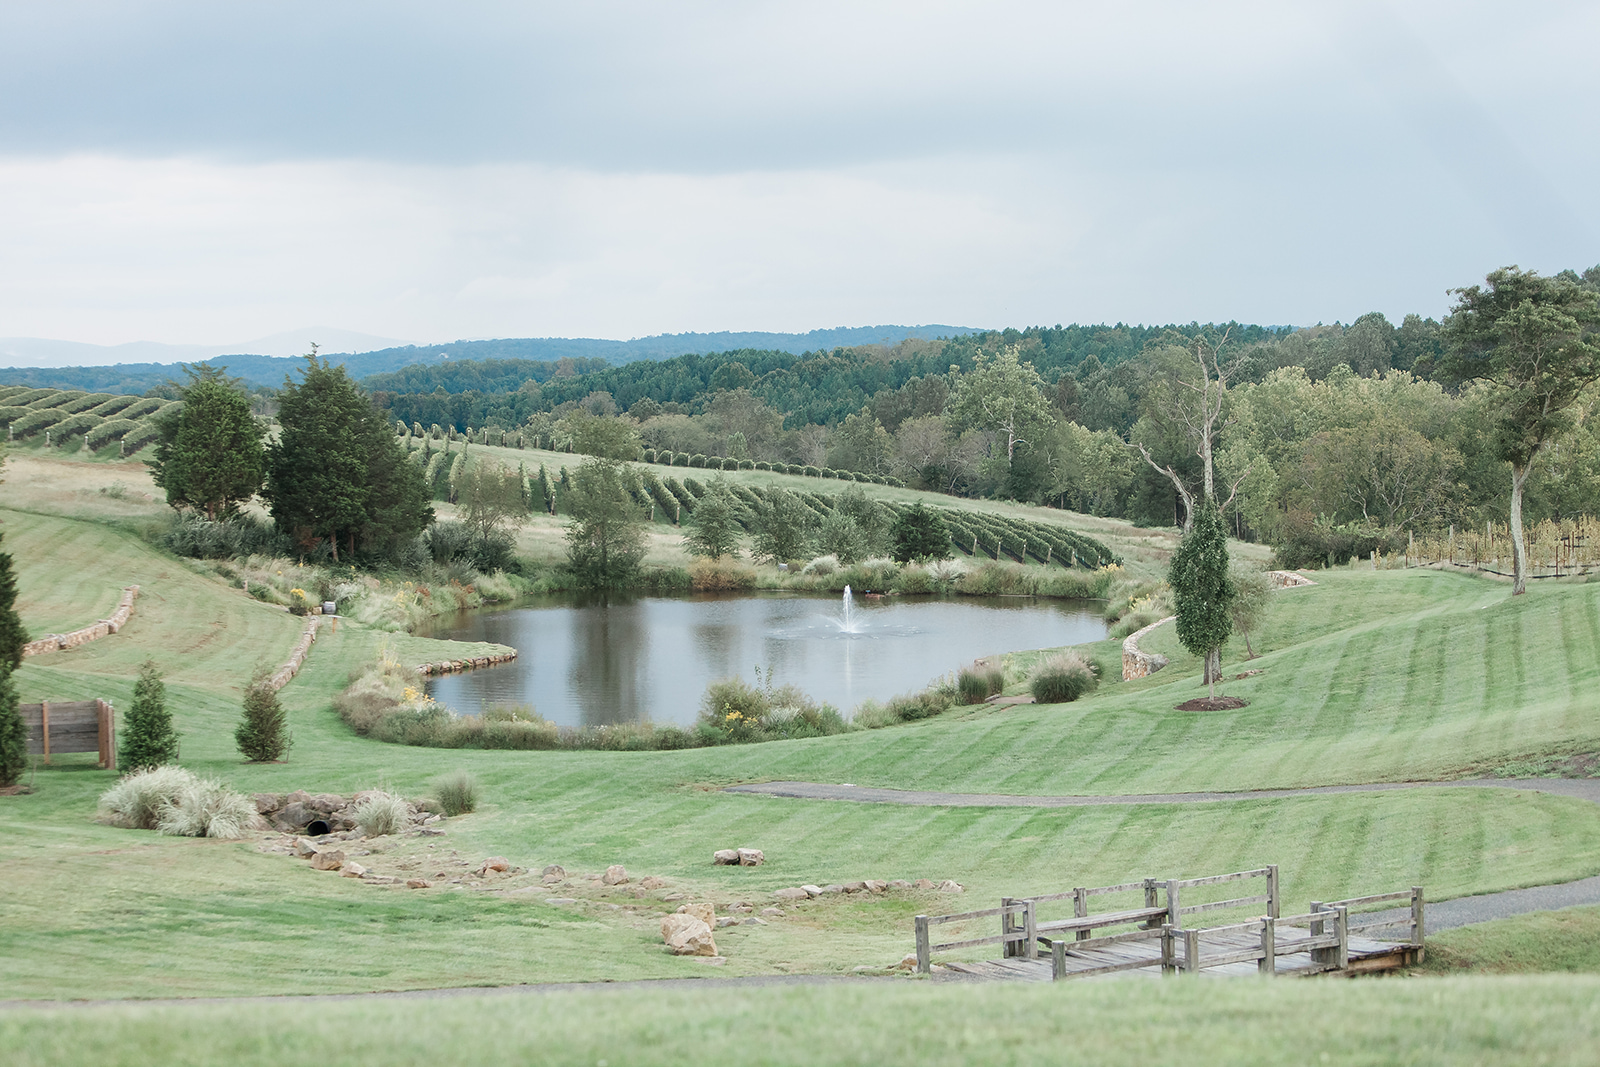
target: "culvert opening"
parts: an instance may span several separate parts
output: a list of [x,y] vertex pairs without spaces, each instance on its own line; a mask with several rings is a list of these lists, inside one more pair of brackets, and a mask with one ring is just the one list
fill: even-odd
[[311,821],[307,826],[306,830],[307,836],[324,836],[332,831],[327,821],[319,819]]

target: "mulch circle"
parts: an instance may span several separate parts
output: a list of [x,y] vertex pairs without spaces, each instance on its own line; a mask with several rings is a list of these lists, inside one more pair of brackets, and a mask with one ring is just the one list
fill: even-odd
[[1190,700],[1175,706],[1176,710],[1185,711],[1210,711],[1233,710],[1248,706],[1249,702],[1240,698],[1223,696],[1215,699],[1203,698],[1198,698]]

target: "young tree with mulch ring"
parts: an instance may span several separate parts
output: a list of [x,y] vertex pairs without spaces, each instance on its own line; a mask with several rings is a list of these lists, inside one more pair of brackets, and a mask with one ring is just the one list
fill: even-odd
[[1220,649],[1232,633],[1233,621],[1230,609],[1235,593],[1229,570],[1225,526],[1215,502],[1207,497],[1198,509],[1192,529],[1182,539],[1172,558],[1168,580],[1173,592],[1178,639],[1188,651],[1205,659],[1205,681],[1209,687],[1208,703],[1216,705],[1215,687],[1220,673]]
[[119,757],[120,766],[128,773],[141,769],[176,762],[179,754],[179,738],[173,726],[171,715],[165,704],[165,690],[159,670],[153,661],[147,660],[141,665],[139,677],[135,685],[133,702],[124,724],[122,745]]
[[292,738],[287,728],[286,714],[265,671],[258,670],[245,694],[243,704],[244,715],[235,733],[237,746],[246,759],[253,762],[276,762],[282,759],[292,744]]

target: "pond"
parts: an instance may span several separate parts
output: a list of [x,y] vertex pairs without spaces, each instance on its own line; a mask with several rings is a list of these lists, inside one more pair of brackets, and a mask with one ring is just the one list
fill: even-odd
[[517,649],[520,657],[511,664],[430,679],[426,691],[445,705],[468,715],[493,705],[531,705],[548,720],[569,728],[645,721],[686,725],[693,723],[708,682],[733,675],[753,682],[758,667],[777,684],[793,683],[814,698],[848,713],[860,702],[915,690],[979,657],[1002,652],[1078,644],[1104,638],[1107,629],[1096,602],[999,597],[855,599],[847,620],[841,598],[782,593],[765,595],[707,595],[672,598],[590,597],[538,598],[510,608],[472,612],[436,623],[428,636],[505,644]]

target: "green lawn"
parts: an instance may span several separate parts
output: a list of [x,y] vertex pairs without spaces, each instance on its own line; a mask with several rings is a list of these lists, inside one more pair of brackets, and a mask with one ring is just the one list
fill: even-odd
[[1575,907],[1545,912],[1538,912],[1451,930],[1429,938],[1423,971],[1430,973],[1517,974],[1556,972],[1600,974],[1600,907]]
[[[1194,716],[1172,708],[1199,691],[1196,665],[1162,628],[1150,644],[1174,657],[1170,669],[1070,705],[969,711],[914,725],[800,742],[660,753],[442,751],[384,745],[355,738],[329,707],[351,671],[387,640],[407,660],[446,658],[443,644],[344,626],[320,640],[300,676],[283,693],[296,743],[285,765],[243,766],[231,741],[240,692],[254,663],[283,660],[300,623],[163,555],[116,525],[12,511],[5,514],[6,548],[16,556],[26,624],[94,616],[105,588],[144,585],[134,622],[117,637],[28,662],[16,676],[23,699],[105,696],[126,708],[137,662],[152,656],[166,668],[186,766],[248,791],[353,791],[379,785],[417,795],[442,771],[467,768],[482,780],[486,805],[438,839],[407,839],[389,859],[501,854],[536,871],[549,862],[586,874],[619,862],[697,900],[767,902],[778,887],[868,878],[956,878],[969,892],[820,900],[768,925],[719,932],[726,968],[664,956],[655,927],[666,889],[641,898],[577,886],[564,907],[501,892],[389,890],[321,874],[248,842],[184,841],[94,824],[94,799],[115,777],[74,756],[38,773],[34,794],[0,799],[0,966],[9,996],[68,997],[281,993],[718,974],[841,973],[890,965],[909,949],[912,914],[991,905],[999,897],[1156,876],[1187,876],[1279,863],[1288,905],[1423,884],[1433,899],[1600,874],[1600,810],[1576,800],[1499,791],[1435,789],[1172,807],[937,809],[794,801],[718,793],[720,783],[781,778],[1018,794],[1157,792],[1437,778],[1543,751],[1594,749],[1600,734],[1590,699],[1600,662],[1595,611],[1600,585],[1545,585],[1512,602],[1500,584],[1430,571],[1328,572],[1316,587],[1283,593],[1259,642],[1265,674],[1227,687],[1253,703],[1241,712]],[[769,863],[756,869],[711,867],[710,851],[737,844],[764,848]]]
[[15,1067],[86,1064],[132,1067],[227,1063],[235,1067],[378,1063],[399,1067],[460,1061],[488,1067],[525,1064],[748,1065],[1000,1064],[1025,1065],[1182,1064],[1192,1067],[1308,1064],[1473,1067],[1477,1065],[1590,1065],[1600,1044],[1600,979],[1587,977],[1341,981],[1139,979],[1059,985],[969,986],[904,982],[779,988],[681,988],[487,995],[430,1000],[373,1000],[11,1010],[0,1014],[0,1046]]

